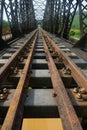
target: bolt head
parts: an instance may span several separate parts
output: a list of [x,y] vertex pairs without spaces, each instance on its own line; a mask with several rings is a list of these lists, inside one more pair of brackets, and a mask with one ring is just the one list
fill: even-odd
[[78,93],[79,89],[78,91],[78,88],[74,88],[73,91],[74,93]]

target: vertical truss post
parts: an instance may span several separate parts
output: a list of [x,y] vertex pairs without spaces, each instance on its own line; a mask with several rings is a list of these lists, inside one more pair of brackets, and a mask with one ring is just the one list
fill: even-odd
[[75,15],[78,4],[78,0],[63,0],[63,3],[61,3],[62,5],[63,13],[62,18],[63,16],[62,21],[61,31],[60,32],[61,36],[67,39],[69,38],[69,32],[71,28],[72,23]]
[[29,19],[30,21],[29,15],[30,3],[30,1],[28,0],[26,0],[25,4],[26,2],[26,16],[27,22],[26,20],[27,23],[26,24],[27,30],[25,31],[29,32]]
[[8,20],[11,30],[13,38],[17,38],[15,37],[19,36],[20,32],[18,21],[18,8],[19,8],[18,4],[18,0],[12,0],[14,1],[10,0],[6,1],[7,0],[3,0],[3,5],[5,9]]
[[44,14],[43,24],[43,28],[48,31],[49,31],[49,24],[48,26],[49,22],[49,1],[47,0],[47,1]]
[[79,10],[80,22],[80,26],[81,36],[84,36],[87,32],[87,0],[79,0]]
[[22,33],[25,33],[26,31],[26,7],[25,0],[21,0],[20,3],[20,14],[19,19],[20,17],[20,22]]
[[36,27],[35,13],[34,12],[33,4],[32,0],[21,0],[20,3],[20,16],[21,26],[23,33],[26,33],[31,31],[35,29]]
[[3,0],[1,0],[0,3],[0,41],[2,41],[2,28],[3,16]]
[[54,22],[55,24],[54,19],[54,12],[55,14],[54,9],[55,0],[47,0],[47,2],[44,15],[44,20],[42,21],[46,22],[44,24],[44,28],[48,31],[52,33],[54,32]]
[[33,4],[32,0],[29,2],[31,2],[30,6],[31,4],[31,13],[30,14],[31,24],[30,28],[31,26],[31,31],[35,29],[36,27],[36,23],[34,10]]
[[2,38],[2,31],[3,15],[3,8],[4,8],[6,13],[9,24],[13,38],[15,38],[19,36],[22,32],[25,33],[26,33],[35,29],[36,27],[35,12],[34,13],[33,1],[31,0],[0,0],[0,41]]
[[63,22],[64,18],[63,20],[64,16],[64,8],[63,1],[59,0],[58,5],[58,36],[61,36],[61,34],[63,26],[64,20]]
[[54,33],[57,34],[58,34],[58,30],[59,26],[58,24],[59,20],[59,10],[60,4],[60,0],[58,1],[59,0],[55,0],[54,11],[55,9],[54,20]]
[[65,13],[67,13],[66,20],[65,24],[64,24],[63,37],[67,39],[69,38],[69,32],[71,28],[72,23],[75,15],[78,4],[78,0],[71,0],[66,4],[66,8],[68,8],[67,12]]
[[0,0],[0,50],[6,47],[8,47],[7,43],[6,45],[5,42],[2,38],[2,30],[3,26],[2,28],[3,24],[3,0]]
[[79,0],[79,11],[80,25],[81,38],[75,45],[75,47],[78,47],[82,48],[87,51],[87,0]]
[[54,29],[53,31],[54,27],[54,1],[56,0],[51,0],[51,9],[50,7],[51,14],[50,18],[51,26],[51,33],[53,33]]
[[48,11],[48,31],[51,32],[51,27],[52,29],[51,25],[52,27],[52,20],[51,15],[52,17],[51,13],[52,15],[51,4],[51,0],[48,0],[48,9],[50,9],[46,11]]
[[64,28],[64,26],[66,19],[66,15],[65,15],[67,10],[66,9],[66,0],[63,0],[61,3],[61,14],[60,12],[61,17],[60,15],[61,21],[61,25],[59,35],[61,35],[62,36]]

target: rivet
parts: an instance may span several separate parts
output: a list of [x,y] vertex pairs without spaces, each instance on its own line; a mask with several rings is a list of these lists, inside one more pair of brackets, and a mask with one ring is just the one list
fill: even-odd
[[82,94],[80,93],[78,93],[77,96],[78,99],[82,99]]
[[4,94],[0,94],[0,99],[1,101],[4,97]]
[[7,93],[7,88],[4,88],[3,91],[4,94]]
[[74,93],[78,93],[79,91],[79,89],[78,88],[74,88],[73,91]]
[[57,93],[55,92],[53,92],[53,97],[56,97],[57,95]]

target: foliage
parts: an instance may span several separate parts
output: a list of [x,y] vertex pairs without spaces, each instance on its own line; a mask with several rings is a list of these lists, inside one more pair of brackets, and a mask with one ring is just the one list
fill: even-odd
[[4,20],[3,22],[3,26],[2,31],[3,35],[6,34],[7,34],[11,33],[10,26],[9,28],[9,23],[8,22]]
[[79,13],[77,11],[73,21],[72,26],[70,31],[69,36],[75,39],[80,39],[80,26],[79,17]]
[[80,15],[76,14],[73,21],[72,25],[72,29],[78,29],[79,31],[80,27],[79,16]]
[[72,29],[70,32],[71,37],[72,36],[76,35],[75,34],[75,33]]
[[[71,38],[72,37],[78,39],[80,39],[81,34],[80,33],[80,22],[79,18],[80,20],[79,16],[79,12],[77,11],[73,21],[71,29],[69,34]],[[84,23],[87,23],[87,19],[86,20],[85,18]],[[87,15],[87,12],[85,12],[83,13]]]
[[4,20],[3,23],[3,27],[8,27],[9,25],[9,23],[8,22]]
[[70,35],[69,33],[70,37],[71,37],[75,39],[80,39],[80,30],[78,29],[71,29],[70,31]]

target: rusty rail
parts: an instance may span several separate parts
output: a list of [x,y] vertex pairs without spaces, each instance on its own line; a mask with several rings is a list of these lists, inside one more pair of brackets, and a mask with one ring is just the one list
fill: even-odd
[[80,124],[79,120],[71,103],[71,102],[67,93],[64,85],[62,81],[58,71],[53,60],[51,55],[46,44],[44,34],[42,34],[43,42],[45,51],[48,61],[48,66],[50,71],[51,77],[52,82],[54,90],[56,94],[56,99],[58,106],[59,113],[61,118],[64,130],[82,130],[82,128]]
[[25,41],[24,45],[16,52],[15,52],[9,60],[0,70],[0,81],[2,81],[2,77],[3,78],[6,73],[7,75],[7,72],[11,66],[13,63],[14,65],[14,62],[22,51],[23,51],[24,48],[32,38],[35,34],[36,34],[37,30],[35,30],[29,39]]
[[[57,103],[58,107],[59,114],[62,121],[63,126],[64,130],[82,130],[82,128],[78,118],[76,114],[72,104],[66,90],[64,85],[61,79],[60,75],[58,71],[51,55],[47,46],[46,42],[50,44],[54,49],[54,51],[61,55],[64,64],[70,69],[72,73],[71,73],[73,77],[80,86],[83,85],[87,88],[87,82],[85,78],[78,68],[77,67],[70,59],[71,58],[67,57],[65,53],[61,51],[61,49],[45,34],[43,30],[40,31],[43,41],[44,49],[46,54],[48,65],[50,71],[52,83],[53,85],[55,98]],[[21,125],[22,117],[23,113],[24,103],[26,95],[25,91],[27,91],[27,85],[29,85],[30,71],[31,63],[33,55],[34,47],[35,49],[35,44],[37,37],[37,31],[33,31],[35,32],[31,35],[30,39],[26,40],[24,45],[21,48],[21,49],[14,53],[12,57],[10,59],[8,63],[4,65],[0,71],[0,80],[2,80],[3,76],[8,72],[10,68],[17,59],[18,56],[20,56],[20,54],[24,48],[25,48],[29,41],[31,41],[32,45],[31,51],[30,51],[27,59],[23,70],[21,75],[16,89],[10,106],[7,113],[6,117],[2,126],[1,130],[19,130]],[[21,113],[19,117],[18,112]],[[16,126],[16,122],[18,121],[18,123]]]
[[[37,32],[35,36],[34,34],[34,41],[33,42],[31,51],[30,51],[27,59],[23,70],[18,84],[16,89],[15,92],[13,99],[7,113],[6,117],[2,126],[1,130],[14,130],[12,129],[16,130],[15,127],[16,118],[18,110],[19,109],[20,109],[19,105],[23,94],[24,88],[28,86],[24,86],[26,85],[27,74],[28,75],[30,68],[32,58],[34,49],[37,36]],[[16,129],[18,130],[18,128]]]
[[63,61],[63,62],[67,68],[68,67],[71,71],[71,74],[74,79],[79,86],[84,87],[87,91],[87,80],[85,76],[84,76],[80,70],[71,59],[67,56],[66,55],[55,43],[52,39],[47,36],[43,30],[42,31],[44,36],[52,46],[53,48],[54,46],[55,52],[56,52],[62,57]]

